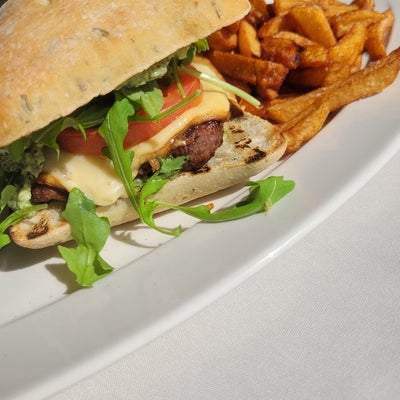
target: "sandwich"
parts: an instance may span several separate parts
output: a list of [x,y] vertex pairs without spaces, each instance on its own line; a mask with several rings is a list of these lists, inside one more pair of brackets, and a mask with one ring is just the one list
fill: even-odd
[[0,62],[2,95],[0,101],[0,144],[1,180],[3,215],[8,208],[15,217],[9,224],[9,236],[18,245],[34,249],[63,243],[75,237],[65,211],[70,199],[78,193],[93,204],[96,214],[113,226],[139,218],[160,231],[166,231],[156,225],[152,217],[146,218],[140,207],[146,206],[146,197],[142,196],[144,183],[161,174],[164,178],[158,189],[151,189],[148,198],[158,200],[154,212],[164,211],[171,205],[180,205],[246,181],[280,159],[285,152],[286,144],[284,137],[267,121],[242,111],[236,103],[236,95],[246,95],[228,85],[224,86],[220,76],[210,63],[200,56],[207,44],[203,39],[215,31],[240,19],[250,10],[247,0],[174,0],[169,2],[157,0],[118,1],[58,0],[8,0],[0,9]]

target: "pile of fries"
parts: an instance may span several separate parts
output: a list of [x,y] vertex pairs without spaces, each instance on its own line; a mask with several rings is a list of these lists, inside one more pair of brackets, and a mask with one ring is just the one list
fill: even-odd
[[320,131],[331,113],[356,100],[376,94],[392,83],[397,77],[400,67],[400,47],[387,55],[386,45],[395,21],[391,9],[381,12],[375,10],[374,0],[355,0],[349,4],[335,0],[276,0],[270,5],[261,0],[251,0],[252,9],[244,19],[215,33],[208,38],[210,49],[208,57],[226,80],[254,95],[261,101],[262,106],[256,109],[241,99],[241,107],[276,124],[288,140],[287,154],[293,153]]

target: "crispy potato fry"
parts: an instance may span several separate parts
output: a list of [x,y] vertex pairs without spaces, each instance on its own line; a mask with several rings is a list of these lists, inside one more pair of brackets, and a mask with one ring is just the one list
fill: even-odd
[[257,36],[257,32],[254,26],[249,22],[245,19],[243,19],[240,24],[238,34],[238,43],[239,53],[245,56],[250,57],[252,56],[259,57],[261,56],[261,45],[259,40]]
[[371,25],[379,22],[384,19],[384,15],[376,11],[368,10],[361,10],[351,11],[331,17],[329,21],[332,28],[336,37],[340,38],[350,31],[355,23],[359,23],[363,24],[367,28]]
[[355,60],[354,63],[350,66],[351,68],[351,74],[353,74],[358,71],[362,68],[363,59],[363,55],[361,52]]
[[241,109],[254,115],[256,115],[262,118],[266,119],[266,113],[265,109],[266,105],[270,102],[267,100],[260,99],[260,106],[256,107],[245,100],[243,99],[239,99],[238,103]]
[[233,32],[226,28],[224,28],[218,31],[217,31],[209,36],[207,40],[211,49],[223,51],[228,52],[235,50],[238,44],[238,38],[237,33]]
[[[346,79],[327,88],[328,93],[323,96],[329,100],[331,111],[335,111],[344,106],[354,101],[377,94],[394,82],[400,70],[400,46],[384,58],[369,64],[363,69],[351,75]],[[334,96],[330,95],[335,92]]]
[[329,49],[323,46],[319,45],[311,45],[313,46],[308,46],[301,52],[300,56],[300,60],[299,67],[303,68],[316,67],[327,67],[330,63],[329,53]]
[[311,68],[305,68],[294,70],[289,71],[287,78],[287,83],[296,87],[315,88],[326,86],[336,81],[344,79],[350,75],[351,70],[350,66],[345,64],[336,63],[334,64],[329,64],[328,66]]
[[278,91],[286,77],[288,72],[287,68],[280,64],[269,61],[263,60],[255,60],[255,69],[257,90],[260,97],[265,98],[273,98],[277,96],[270,90]]
[[275,14],[278,15],[286,14],[288,12],[294,7],[298,5],[305,4],[305,5],[312,4],[317,4],[321,6],[335,6],[344,4],[336,0],[275,0],[273,5],[274,7]]
[[224,52],[217,50],[209,52],[209,58],[213,65],[218,69],[220,73],[229,77],[230,78],[240,80],[246,83],[254,85],[257,83],[255,72],[255,59],[238,54]]
[[388,39],[394,23],[394,16],[392,10],[388,9],[383,13],[384,17],[381,21],[374,24],[369,27],[367,31],[367,36],[365,44],[365,47],[370,56],[371,60],[376,60],[385,56],[386,54],[386,47]]
[[349,76],[347,79],[338,81],[328,86],[294,97],[287,99],[277,99],[270,102],[269,106],[265,107],[265,113],[268,118],[279,123],[286,122],[293,118],[318,99],[322,98],[329,102],[331,112],[336,111],[342,107],[352,102],[378,93],[391,84],[396,78],[400,69],[400,47],[381,59],[368,65],[363,69]]
[[322,8],[325,15],[328,19],[333,16],[341,14],[346,12],[359,10],[359,6],[358,8],[357,5],[353,4],[347,4],[339,3],[341,4],[333,5],[321,5],[321,9]]
[[287,141],[286,154],[294,153],[319,132],[324,125],[330,111],[328,102],[320,101],[316,101],[296,116],[295,120],[292,120],[285,124],[282,124],[279,128],[283,134]]
[[222,29],[227,31],[231,33],[238,33],[239,28],[240,24],[240,21],[237,21],[229,25]]
[[364,25],[360,23],[356,23],[347,34],[342,37],[336,45],[329,48],[328,52],[328,56],[331,62],[336,63],[340,63],[350,65],[354,64],[358,57],[363,51],[366,37],[366,29]]
[[321,7],[315,4],[311,4],[309,5],[298,5],[290,9],[289,14],[295,21],[298,31],[308,38],[326,47],[332,46],[336,43],[336,39],[333,33],[330,25]]
[[375,1],[373,0],[353,0],[353,4],[357,6],[360,10],[374,10],[375,6]]
[[295,28],[292,20],[289,15],[285,14],[287,15],[276,16],[270,19],[263,24],[258,31],[258,37],[262,39],[266,37],[272,36],[282,31],[291,31]]
[[211,52],[209,55],[209,59],[222,74],[226,75],[232,79],[236,79],[254,85],[260,84],[263,93],[267,87],[268,88],[278,90],[286,76],[288,70],[283,65],[264,60],[260,60],[253,58],[237,54],[221,52],[216,50]]
[[318,45],[315,42],[297,33],[285,30],[282,30],[271,36],[275,38],[280,38],[289,40],[293,42],[298,46],[302,48],[305,48],[309,46]]
[[244,18],[257,29],[260,26],[266,21],[270,18],[270,17],[267,5],[265,1],[263,0],[250,0],[251,8],[249,14]]
[[264,106],[264,113],[266,118],[277,123],[283,123],[288,121],[293,118],[300,113],[314,102],[318,96],[321,96],[325,92],[326,88],[322,88],[303,94],[287,98],[277,98],[273,100]]
[[262,53],[262,58],[271,61],[279,63],[283,65],[289,69],[296,69],[300,62],[300,49],[298,45],[292,41],[287,39],[276,37],[268,37],[263,39],[261,43]]

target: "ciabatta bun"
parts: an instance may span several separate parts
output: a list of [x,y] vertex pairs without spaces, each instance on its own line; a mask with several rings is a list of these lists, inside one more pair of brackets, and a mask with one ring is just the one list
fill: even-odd
[[116,1],[100,0],[8,0],[0,9],[0,73],[1,85],[0,108],[0,148],[45,126],[55,119],[67,115],[97,96],[108,93],[132,76],[139,73],[178,50],[243,17],[249,10],[248,0],[172,0],[168,1],[152,0],[120,0]]

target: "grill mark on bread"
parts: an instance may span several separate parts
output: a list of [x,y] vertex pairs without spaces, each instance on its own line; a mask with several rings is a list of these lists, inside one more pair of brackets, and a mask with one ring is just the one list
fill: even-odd
[[247,164],[251,164],[259,161],[265,158],[267,153],[257,148],[254,149],[253,150],[254,154],[246,158],[245,163]]
[[247,138],[240,139],[239,141],[235,142],[235,147],[238,149],[246,149],[251,150],[253,154],[245,158],[244,162],[247,164],[251,164],[259,161],[266,157],[267,155],[265,151],[261,150],[257,147],[253,148],[251,145],[252,141],[250,137],[245,137]]
[[244,130],[238,127],[231,126],[229,129],[232,133],[237,134],[243,134],[244,132]]
[[37,238],[46,234],[49,230],[48,220],[44,217],[42,217],[39,222],[34,225],[28,232],[27,235],[27,239],[29,240],[33,240]]
[[243,138],[236,142],[235,143],[236,148],[241,149],[246,148],[250,148],[251,142],[251,138],[246,137],[248,138]]

